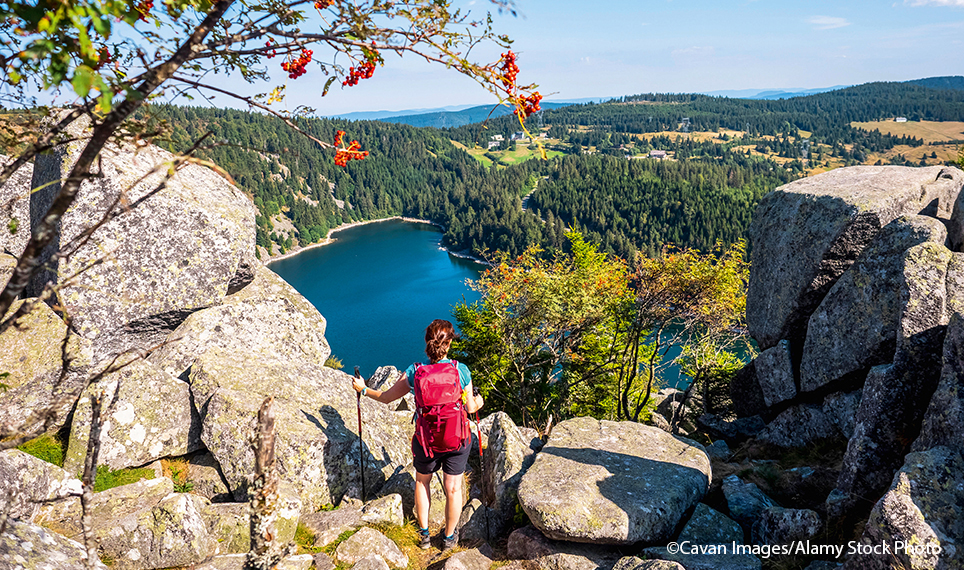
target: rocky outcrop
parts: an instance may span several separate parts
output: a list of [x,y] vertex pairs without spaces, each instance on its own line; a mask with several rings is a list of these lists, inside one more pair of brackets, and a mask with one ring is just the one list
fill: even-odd
[[97,462],[113,469],[143,465],[163,457],[183,455],[201,449],[201,424],[192,403],[188,384],[164,372],[150,362],[137,360],[104,377],[95,385],[89,387],[78,402],[73,417],[64,468],[74,473],[82,470],[88,446],[91,417],[91,396],[95,393],[103,393],[107,417],[102,427],[100,451]]
[[398,526],[403,525],[402,504],[401,496],[397,494],[392,494],[371,501],[360,508],[353,505],[346,505],[334,510],[303,514],[298,522],[306,527],[314,536],[314,547],[323,547],[333,542],[344,532],[358,529],[367,524],[390,524]]
[[[200,356],[192,365],[190,379],[193,396],[202,416],[202,440],[216,458],[236,498],[243,499],[247,493],[247,475],[254,470],[254,453],[248,441],[262,400],[269,396],[275,397],[277,467],[280,477],[296,486],[307,508],[313,510],[338,501],[347,493],[360,495],[358,434],[355,402],[350,390],[351,377],[341,372],[302,360],[282,360],[269,353],[252,354],[250,350],[242,354],[212,348]],[[372,443],[363,449],[367,484],[378,489],[387,476],[410,461],[411,422],[407,413],[394,414],[370,399],[361,402],[366,429],[365,440]]]
[[[173,484],[169,479],[160,478],[114,488],[94,495],[91,530],[101,559],[111,558],[113,568],[136,570],[184,566],[200,562],[215,551],[216,542],[209,532],[204,514],[210,503],[200,496],[173,492]],[[42,524],[74,540],[82,540],[79,499],[72,499],[48,509],[42,509],[38,519]]]
[[484,449],[483,488],[483,501],[489,509],[488,514],[489,533],[493,536],[501,534],[505,524],[511,521],[515,514],[518,501],[518,488],[524,474],[534,459],[534,454],[509,416],[503,412],[497,412],[494,416],[488,436],[488,444]]
[[[903,568],[918,568],[935,569],[964,567],[964,549],[961,545],[964,538],[964,458],[959,451],[944,447],[936,447],[928,451],[909,454],[904,466],[895,477],[890,489],[876,504],[865,528],[861,541],[865,545],[887,544],[890,548],[887,552],[873,551],[851,558],[845,565],[846,570],[889,570],[896,563]],[[901,549],[894,547],[897,542],[905,546]]]
[[900,295],[903,307],[898,324],[896,353],[893,364],[875,367],[866,380],[852,438],[849,442],[837,488],[828,500],[828,515],[834,519],[841,519],[851,514],[854,506],[864,497],[876,497],[885,490],[919,432],[927,405],[938,384],[941,364],[940,356],[945,328],[945,274],[951,253],[939,244],[924,244],[907,250],[904,256],[905,268],[900,286]]
[[[83,183],[74,202],[61,219],[59,237],[45,250],[42,262],[53,266],[51,271],[36,276],[27,293],[36,295],[49,280],[62,285],[61,298],[76,330],[87,339],[96,339],[101,358],[133,348],[147,348],[156,345],[191,312],[220,303],[246,257],[254,255],[254,229],[255,207],[247,196],[214,171],[194,164],[182,165],[171,178],[164,180],[173,156],[159,147],[147,146],[136,149],[108,147],[101,154],[99,173]],[[85,143],[79,140],[37,157],[31,183],[39,190],[31,195],[31,227],[37,225],[61,187],[60,183],[76,161]],[[52,254],[85,232],[112,209],[118,214],[101,226],[68,258],[49,264]],[[69,126],[70,135],[81,135],[85,125],[79,121]],[[130,209],[118,209],[118,204],[137,204]]]
[[174,332],[165,344],[150,356],[150,360],[173,376],[187,380],[187,373],[195,359],[202,354],[215,348],[234,353],[248,352],[254,355],[265,353],[273,355],[275,359],[306,362],[322,366],[330,354],[330,349],[324,335],[326,322],[319,312],[278,276],[266,268],[259,268],[254,281],[235,295],[227,298],[225,304],[196,312],[188,317]]
[[743,543],[744,533],[739,524],[717,511],[700,502],[676,540],[679,544],[688,541],[692,544],[699,545]]
[[[204,504],[201,514],[207,522],[210,533],[216,542],[216,547],[213,554],[247,553],[251,547],[251,510],[250,503],[230,503]],[[270,534],[276,544],[285,544],[294,541],[297,528],[300,519],[302,506],[294,490],[287,485],[282,485],[279,489],[273,518],[270,523]]]
[[938,386],[931,399],[922,422],[920,434],[913,446],[914,451],[923,451],[939,446],[958,448],[964,447],[964,315],[956,312],[951,318],[947,328],[943,349],[942,367]]
[[591,418],[577,418],[557,424],[551,438],[522,479],[518,493],[520,504],[534,525],[548,537],[563,540],[615,544],[628,544],[641,541],[656,542],[669,538],[685,513],[697,503],[706,492],[711,477],[709,459],[700,445],[682,438],[674,437],[659,429],[630,422],[599,421]]
[[31,522],[39,511],[41,505],[51,500],[81,493],[81,482],[59,467],[15,449],[0,451],[0,511],[10,517]]
[[[17,170],[10,177],[0,188],[0,253],[5,252],[15,257],[19,257],[24,250],[29,239],[31,226],[30,217],[30,198],[31,182],[33,174],[33,164],[28,163]],[[6,165],[12,160],[0,154],[0,165]],[[0,286],[5,285],[5,281],[0,278]]]
[[379,532],[369,527],[364,527],[340,544],[335,552],[335,557],[338,562],[344,564],[353,564],[374,554],[383,559],[392,568],[407,568],[409,561],[408,556],[403,553],[394,542]]
[[766,406],[771,407],[782,402],[793,398],[797,393],[788,340],[782,340],[774,346],[760,353],[755,360],[756,373]]
[[491,553],[491,549],[487,549],[488,555],[484,553],[478,548],[468,550],[459,552],[449,557],[446,561],[443,570],[489,570],[492,564]]
[[78,542],[71,540],[40,526],[10,517],[0,529],[0,567],[12,569],[27,569],[90,570],[91,566],[98,570],[108,570],[106,566],[98,559],[88,563],[88,556],[85,548]]
[[837,429],[847,440],[853,436],[856,420],[856,415],[861,399],[861,390],[856,390],[848,393],[837,392],[829,395],[823,400],[822,410],[825,416],[833,422]]
[[816,536],[821,529],[822,523],[820,516],[815,511],[807,509],[789,509],[773,506],[762,511],[752,530],[752,542],[759,545],[778,544],[790,544],[796,541],[806,541]]
[[533,526],[527,526],[515,530],[509,535],[506,547],[509,559],[533,561],[536,568],[556,567],[569,568],[607,569],[612,567],[620,556],[615,551],[596,544],[581,544],[550,539]]
[[[906,258],[904,251],[928,241],[942,247],[946,237],[945,227],[939,220],[921,216],[910,216],[897,219],[886,226],[856,262],[839,279],[810,318],[800,371],[801,391],[812,391],[853,373],[893,361],[902,309],[900,293],[902,283],[910,282],[932,265],[932,256]],[[937,284],[943,295],[946,260],[938,279],[928,285],[932,291]]]
[[[245,552],[245,554],[231,554],[213,557],[211,560],[199,565],[193,566],[191,570],[245,570],[248,556]],[[312,570],[313,557],[309,554],[287,556],[276,564],[275,570]]]
[[638,557],[632,556],[621,558],[613,568],[613,570],[686,570],[680,563],[664,560],[644,560]]
[[745,483],[736,475],[730,475],[722,482],[722,488],[729,509],[730,515],[746,529],[751,529],[764,510],[774,506],[774,502],[753,483]]
[[884,226],[902,215],[924,214],[949,219],[962,185],[962,176],[956,169],[940,167],[918,168],[862,166],[835,170],[815,176],[801,179],[781,187],[764,197],[754,215],[750,230],[752,260],[747,302],[747,326],[762,349],[770,348],[782,339],[801,340],[811,314],[837,280],[861,254]]
[[825,413],[823,406],[817,405],[800,404],[789,408],[781,413],[773,420],[757,436],[757,440],[785,448],[794,448],[810,446],[817,442],[841,436],[833,419]]
[[1,381],[9,387],[0,393],[0,424],[4,431],[14,432],[18,429],[26,431],[44,419],[41,415],[48,410],[55,415],[49,429],[54,432],[64,424],[76,398],[83,389],[90,369],[90,348],[88,343],[68,330],[65,322],[45,304],[32,298],[13,303],[10,314],[14,314],[26,305],[30,309],[16,321],[15,325],[0,335],[0,371],[9,374]]

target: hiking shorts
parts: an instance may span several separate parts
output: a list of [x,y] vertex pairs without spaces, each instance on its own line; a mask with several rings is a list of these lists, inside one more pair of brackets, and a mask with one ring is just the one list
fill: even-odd
[[421,474],[427,474],[436,473],[441,466],[443,473],[450,475],[461,475],[465,470],[471,447],[472,438],[468,437],[459,449],[450,452],[436,453],[431,458],[426,456],[420,443],[414,437],[412,441],[413,463],[416,471]]

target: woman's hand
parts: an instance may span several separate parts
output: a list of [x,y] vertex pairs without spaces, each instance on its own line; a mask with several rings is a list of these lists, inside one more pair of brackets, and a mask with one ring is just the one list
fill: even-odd
[[366,386],[362,378],[353,377],[353,382],[352,384],[355,391],[360,393]]

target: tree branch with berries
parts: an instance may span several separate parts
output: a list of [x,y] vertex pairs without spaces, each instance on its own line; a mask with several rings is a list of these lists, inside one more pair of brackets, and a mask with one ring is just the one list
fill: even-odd
[[[90,0],[84,3],[33,0],[0,3],[0,105],[24,111],[17,137],[4,137],[5,152],[17,157],[0,170],[0,185],[35,155],[66,141],[66,126],[86,114],[93,125],[86,146],[41,223],[36,226],[10,280],[0,295],[0,316],[5,313],[40,268],[40,252],[54,240],[61,215],[70,207],[105,145],[151,139],[146,121],[133,118],[136,111],[158,96],[194,92],[206,96],[221,92],[280,117],[293,127],[297,117],[311,114],[313,109],[300,107],[290,112],[272,107],[284,101],[284,85],[267,85],[270,65],[279,65],[291,82],[310,74],[324,78],[323,97],[336,81],[350,89],[373,77],[387,53],[415,56],[473,78],[503,103],[515,106],[520,120],[538,110],[540,97],[533,86],[518,87],[514,79],[518,71],[512,51],[490,64],[471,60],[473,49],[486,45],[507,49],[512,41],[494,32],[490,14],[482,21],[453,8],[449,0],[317,0],[236,2],[232,0],[167,0],[157,4],[152,0]],[[336,133],[331,142],[311,137],[318,145],[333,150],[335,163],[341,166],[368,156],[356,141],[347,142],[346,133]],[[237,93],[214,85],[207,77],[217,73],[235,73],[252,85],[252,94]],[[77,98],[62,112],[38,106],[35,92],[73,93]],[[511,8],[511,3],[493,2],[501,10]]]

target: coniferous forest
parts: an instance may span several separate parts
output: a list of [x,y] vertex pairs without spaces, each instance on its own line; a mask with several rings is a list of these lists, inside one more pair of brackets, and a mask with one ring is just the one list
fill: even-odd
[[[162,143],[171,150],[184,150],[209,131],[218,143],[205,147],[200,154],[221,166],[251,195],[258,209],[257,245],[276,253],[323,239],[328,230],[342,223],[400,215],[431,220],[446,228],[442,244],[455,251],[502,250],[514,256],[533,244],[549,248],[562,246],[566,227],[578,229],[607,252],[627,257],[639,251],[651,256],[666,244],[709,250],[718,242],[728,244],[745,237],[753,210],[761,197],[778,186],[810,173],[808,166],[857,164],[898,145],[916,149],[925,143],[920,139],[852,128],[849,123],[905,115],[911,120],[964,121],[964,90],[934,89],[911,83],[873,83],[831,92],[783,100],[742,100],[699,95],[651,94],[624,97],[604,104],[575,105],[544,111],[526,122],[531,133],[545,133],[546,147],[558,151],[551,160],[501,161],[488,152],[485,160],[465,150],[486,146],[492,135],[502,133],[500,148],[516,148],[509,140],[521,128],[515,116],[494,117],[485,123],[449,129],[419,128],[390,122],[299,118],[298,125],[321,140],[333,140],[336,130],[346,130],[348,140],[357,139],[370,156],[343,168],[335,165],[329,152],[272,116],[236,110],[154,105],[150,112],[155,119],[169,122],[170,137]],[[674,160],[647,159],[650,150],[668,151]],[[690,131],[721,132],[717,139],[689,137]]]

